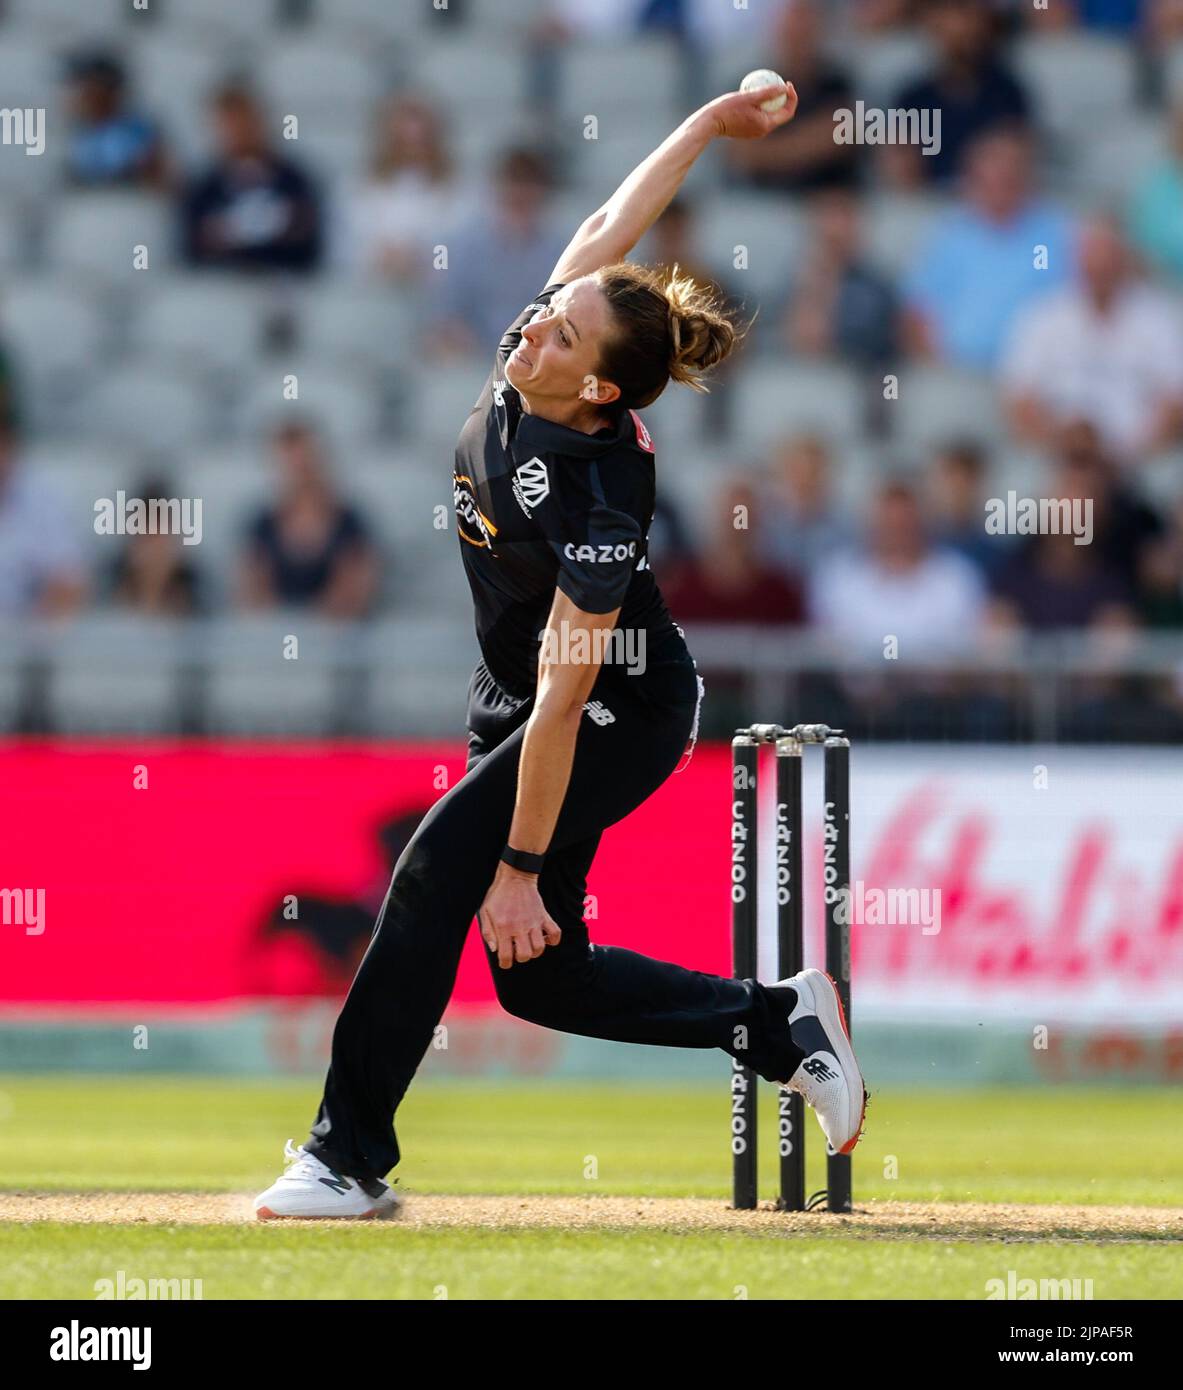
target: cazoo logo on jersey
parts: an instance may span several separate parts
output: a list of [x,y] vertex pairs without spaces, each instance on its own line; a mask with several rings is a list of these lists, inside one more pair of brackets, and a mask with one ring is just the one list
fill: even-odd
[[596,545],[570,542],[565,545],[563,553],[566,558],[577,561],[594,563],[624,560],[635,556],[637,547],[636,541],[626,543],[603,543]]

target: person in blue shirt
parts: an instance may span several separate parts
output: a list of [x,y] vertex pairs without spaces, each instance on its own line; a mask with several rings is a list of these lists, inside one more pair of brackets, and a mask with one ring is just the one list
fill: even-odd
[[1164,158],[1147,172],[1135,192],[1128,212],[1127,227],[1131,238],[1153,267],[1178,281],[1183,280],[1183,105],[1173,115],[1170,134],[1170,147]]
[[935,227],[930,238],[920,247],[904,285],[906,342],[911,354],[970,369],[992,370],[1016,313],[1039,296],[1064,284],[1071,276],[1073,264],[1072,223],[1064,213],[1032,192],[1030,138],[1021,127],[1000,128],[977,138],[967,150],[962,199]]
[[126,90],[126,78],[122,65],[113,56],[98,52],[85,52],[74,55],[67,63],[67,79],[69,86],[69,128],[66,158],[67,177],[73,184],[93,186],[126,185],[160,186],[169,174],[161,134],[155,122],[129,105]]

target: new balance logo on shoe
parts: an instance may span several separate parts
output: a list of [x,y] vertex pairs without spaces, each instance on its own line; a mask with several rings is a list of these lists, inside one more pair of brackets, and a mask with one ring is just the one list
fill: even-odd
[[348,1192],[350,1188],[349,1180],[338,1174],[333,1173],[331,1177],[321,1177],[319,1180],[321,1184],[342,1195]]
[[817,1081],[827,1081],[836,1079],[837,1075],[819,1056],[814,1056],[807,1059],[801,1064],[803,1069]]

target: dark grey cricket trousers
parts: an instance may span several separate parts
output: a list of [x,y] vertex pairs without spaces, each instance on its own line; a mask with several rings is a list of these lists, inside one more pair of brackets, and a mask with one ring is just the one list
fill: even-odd
[[[544,905],[562,930],[562,940],[534,960],[502,970],[487,951],[499,1000],[509,1013],[555,1030],[619,1041],[689,1048],[718,1048],[736,1057],[738,1038],[744,1062],[768,1080],[787,1080],[803,1056],[791,1043],[784,1009],[763,985],[683,968],[616,946],[592,944],[583,917],[589,871],[603,830],[638,807],[676,769],[694,725],[699,685],[692,661],[676,661],[631,678],[619,669],[603,668],[581,721],[568,789],[538,886]],[[494,875],[511,823],[528,701],[507,718],[491,713],[485,698],[492,680],[481,665],[471,687],[467,774],[428,811],[396,864],[372,939],[336,1023],[323,1099],[306,1147],[339,1172],[365,1179],[384,1176],[400,1159],[392,1120],[448,1004],[465,938]]]

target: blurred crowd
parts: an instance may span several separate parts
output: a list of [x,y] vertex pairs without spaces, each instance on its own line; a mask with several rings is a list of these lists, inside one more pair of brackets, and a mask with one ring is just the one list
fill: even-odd
[[[1159,59],[1183,45],[1181,0],[1060,0],[1047,7],[964,0],[778,0],[762,19],[768,66],[792,78],[801,99],[796,120],[764,142],[725,142],[714,187],[687,186],[638,254],[683,268],[737,306],[748,304],[741,273],[699,256],[704,200],[759,192],[804,215],[805,240],[778,294],[765,298],[744,348],[719,377],[708,420],[722,461],[711,499],[690,509],[676,486],[664,489],[652,535],[653,566],[677,620],[813,628],[845,650],[874,651],[894,636],[902,658],[952,653],[1017,632],[1183,630],[1183,252],[1183,104],[1175,105]],[[562,145],[524,139],[501,148],[485,179],[472,180],[456,153],[454,113],[438,94],[404,81],[374,108],[370,151],[359,177],[329,179],[307,163],[251,80],[228,70],[192,118],[206,124],[210,158],[195,166],[131,80],[117,45],[94,41],[61,52],[69,125],[62,196],[133,188],[167,204],[181,267],[259,282],[358,280],[406,298],[421,368],[489,357],[506,325],[544,283],[571,233],[561,193],[571,183]],[[257,445],[272,467],[272,499],[239,519],[234,578],[204,574],[200,551],[168,536],[130,536],[102,567],[55,504],[54,483],[23,460],[38,431],[24,406],[20,346],[8,339],[0,300],[0,615],[64,613],[102,604],[179,617],[230,607],[306,606],[327,617],[362,618],[397,602],[399,566],[314,411],[273,423]],[[792,431],[758,455],[740,437],[728,389],[752,360],[853,367],[873,401],[890,375],[933,363],[990,383],[998,408],[994,439],[954,430],[922,456],[891,448],[891,397],[868,414],[868,437],[882,434],[887,460],[854,499],[843,485],[841,444],[816,429]],[[1105,36],[1134,58],[1129,118],[1156,121],[1162,141],[1120,199],[1065,197],[1053,172],[1075,157],[1041,120],[1039,95],[1010,59],[1015,40],[1069,34]],[[713,0],[556,0],[536,12],[521,37],[545,73],[582,45],[660,33],[692,73],[730,18]],[[846,45],[888,43],[899,34],[926,38],[927,69],[902,81],[889,105],[942,111],[941,150],[834,142],[834,114],[861,96]],[[1093,538],[988,535],[984,512],[1013,456],[1032,459],[1035,495],[1092,500]],[[869,250],[868,199],[889,194],[924,208],[920,237],[889,265]],[[128,493],[147,499],[178,493],[165,463],[129,466]],[[680,459],[657,438],[659,480],[676,476]],[[1081,127],[1074,135],[1077,155],[1101,132]],[[279,6],[297,27],[314,6]],[[447,472],[445,456],[423,464]]]

